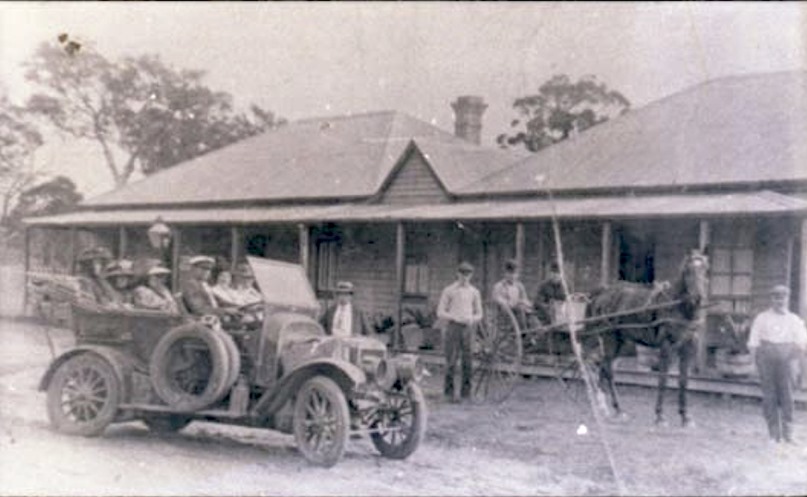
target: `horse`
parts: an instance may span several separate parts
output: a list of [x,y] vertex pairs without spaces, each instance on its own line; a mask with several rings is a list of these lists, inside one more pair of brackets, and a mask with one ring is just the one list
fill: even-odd
[[[690,254],[684,259],[678,279],[671,285],[648,285],[636,283],[621,282],[596,290],[590,295],[587,310],[587,326],[582,330],[584,350],[592,354],[598,366],[600,382],[611,398],[611,404],[617,416],[623,416],[614,384],[613,371],[613,362],[625,344],[631,342],[659,349],[659,375],[657,399],[655,409],[657,424],[665,424],[663,412],[663,399],[672,352],[677,352],[679,357],[679,412],[684,426],[691,426],[691,421],[686,410],[686,393],[689,365],[696,352],[696,331],[699,324],[699,310],[707,294],[707,278],[708,264],[704,255]],[[595,318],[614,314],[620,315],[600,320]]]

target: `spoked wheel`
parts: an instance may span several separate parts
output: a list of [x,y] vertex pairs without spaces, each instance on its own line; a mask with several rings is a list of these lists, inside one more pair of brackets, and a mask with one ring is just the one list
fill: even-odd
[[323,376],[316,376],[307,381],[298,393],[295,403],[293,419],[294,436],[299,449],[305,458],[313,464],[325,467],[331,467],[341,459],[347,442],[350,420],[347,402],[341,389],[334,381]]
[[192,422],[193,419],[187,416],[170,414],[164,415],[155,415],[146,416],[143,420],[150,431],[162,434],[178,432]]
[[232,371],[231,354],[224,339],[230,337],[198,324],[193,324],[173,329],[161,338],[155,347],[150,360],[149,368],[153,387],[158,396],[169,405],[179,410],[187,411],[202,409],[220,400],[232,384],[236,376]]
[[51,424],[58,430],[72,435],[89,436],[99,435],[114,420],[120,401],[120,388],[119,381],[112,366],[104,359],[94,354],[85,353],[72,357],[59,367],[52,379],[48,388],[47,399],[48,414]]
[[413,383],[402,389],[398,385],[389,393],[385,402],[378,406],[375,419],[370,425],[372,442],[382,456],[393,459],[405,459],[415,451],[421,442],[426,429],[427,410],[424,397],[419,386]]
[[507,399],[514,389],[520,377],[522,353],[521,331],[513,313],[508,309],[497,304],[489,304],[485,309],[483,321],[476,327],[475,342],[473,346],[474,366],[472,386],[473,386],[472,397],[475,402],[483,402],[500,403]]

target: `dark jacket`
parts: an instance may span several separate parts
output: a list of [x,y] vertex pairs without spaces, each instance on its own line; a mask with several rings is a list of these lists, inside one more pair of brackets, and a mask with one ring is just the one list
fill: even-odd
[[[352,302],[352,329],[351,331],[353,336],[366,335],[364,336],[371,335],[372,331],[365,314]],[[326,311],[320,320],[320,322],[324,328],[327,335],[330,335],[332,329],[333,321],[338,304],[332,304]]]
[[214,300],[212,294],[208,293],[204,288],[201,281],[189,277],[184,283],[182,289],[182,299],[189,312],[194,315],[217,314],[221,314],[221,309],[217,308]]

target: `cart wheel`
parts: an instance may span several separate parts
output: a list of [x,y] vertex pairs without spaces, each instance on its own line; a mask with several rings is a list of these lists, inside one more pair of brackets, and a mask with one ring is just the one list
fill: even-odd
[[423,438],[426,428],[427,409],[421,389],[417,384],[411,383],[403,390],[399,387],[388,393],[387,401],[378,407],[376,418],[370,425],[372,442],[382,456],[393,459],[404,459],[411,455],[416,450]]
[[171,330],[160,339],[155,347],[150,359],[149,368],[152,385],[158,396],[169,405],[178,410],[191,411],[202,409],[220,400],[232,385],[228,383],[231,373],[229,355],[226,344],[221,335],[206,327],[198,324],[189,324]]
[[341,459],[347,442],[350,420],[347,402],[341,389],[334,381],[323,376],[315,376],[304,383],[296,398],[293,419],[293,428],[295,439],[299,449],[308,461],[318,466],[331,467]]
[[477,402],[485,402],[500,403],[507,399],[515,387],[520,377],[522,350],[521,331],[513,313],[508,309],[497,304],[486,305],[483,321],[476,328],[473,353],[474,359],[473,384],[473,400]]
[[162,434],[178,432],[192,422],[192,418],[191,417],[180,415],[169,414],[167,415],[150,415],[142,419],[150,431]]
[[108,361],[94,354],[84,353],[70,358],[58,368],[49,385],[47,396],[48,415],[51,423],[56,429],[67,434],[85,436],[98,436],[115,419],[120,399],[120,383],[113,368]]

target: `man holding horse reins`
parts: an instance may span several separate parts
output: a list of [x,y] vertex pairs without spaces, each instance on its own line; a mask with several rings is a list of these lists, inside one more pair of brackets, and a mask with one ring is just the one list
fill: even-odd
[[793,417],[793,401],[790,368],[790,361],[801,356],[807,347],[807,330],[802,319],[788,310],[789,288],[783,285],[777,285],[771,289],[771,307],[757,315],[752,324],[748,345],[755,357],[760,377],[763,396],[763,414],[767,423],[770,437],[776,442],[783,441],[793,443],[792,423]]

